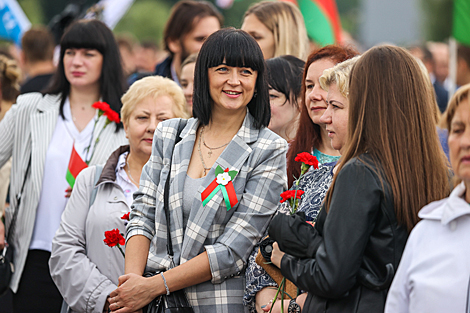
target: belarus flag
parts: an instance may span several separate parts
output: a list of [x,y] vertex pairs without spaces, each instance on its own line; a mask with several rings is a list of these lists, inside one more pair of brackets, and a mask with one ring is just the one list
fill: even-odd
[[458,42],[467,46],[470,46],[470,0],[454,0],[453,23],[453,36]]
[[335,0],[282,0],[296,4],[299,8],[304,18],[308,35],[308,37],[323,47],[330,44],[340,43],[341,39],[341,24]]
[[76,178],[81,171],[87,167],[88,167],[87,163],[82,160],[82,159],[75,149],[74,144],[72,150],[72,151],[66,175],[66,179],[72,189],[73,189],[75,182]]

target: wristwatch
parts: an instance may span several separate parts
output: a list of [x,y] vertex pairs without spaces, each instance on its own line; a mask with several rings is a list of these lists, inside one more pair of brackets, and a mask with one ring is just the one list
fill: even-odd
[[288,313],[299,313],[301,312],[301,308],[299,304],[297,303],[296,303],[295,299],[291,299],[293,300],[290,300],[288,308]]

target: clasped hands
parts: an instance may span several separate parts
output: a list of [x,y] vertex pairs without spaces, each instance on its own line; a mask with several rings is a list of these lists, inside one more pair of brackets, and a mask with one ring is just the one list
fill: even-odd
[[158,279],[160,276],[156,276],[148,278],[131,273],[119,277],[119,287],[111,293],[108,299],[110,312],[122,313],[142,312],[142,308],[149,303],[156,297],[159,295],[156,291],[154,279]]

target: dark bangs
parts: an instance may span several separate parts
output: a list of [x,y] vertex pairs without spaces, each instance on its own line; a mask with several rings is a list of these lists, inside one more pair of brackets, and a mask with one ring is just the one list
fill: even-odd
[[89,21],[81,21],[76,23],[65,32],[61,40],[60,47],[61,45],[61,55],[63,55],[66,49],[73,48],[95,49],[99,51],[102,55],[105,55],[106,49],[106,45],[107,41],[103,34],[102,30],[98,28],[96,23],[92,23]]
[[[66,50],[71,48],[80,49],[95,49],[101,53],[103,57],[103,61],[100,80],[100,96],[103,101],[107,102],[114,111],[120,112],[122,104],[120,99],[127,87],[122,68],[120,53],[112,32],[105,24],[97,20],[81,20],[71,24],[66,30],[61,40],[61,45],[60,56],[56,71],[49,84],[48,88],[45,93],[61,95],[60,114],[63,118],[63,108],[65,101],[69,94],[70,90],[70,84],[65,76],[64,63],[63,61]],[[115,131],[122,127],[120,123]]]
[[229,66],[236,67],[247,67],[259,72],[264,70],[265,65],[261,50],[256,42],[255,43],[240,32],[231,32],[225,34],[218,39],[216,44],[208,51],[206,68],[214,67],[224,63]]
[[293,56],[288,55],[284,56],[273,58],[266,61],[268,79],[268,83],[271,88],[280,92],[286,96],[286,100],[290,100],[292,104],[297,105],[297,99],[301,94],[302,79],[303,69],[305,62]]
[[266,127],[269,123],[271,113],[270,108],[264,57],[258,43],[246,32],[232,28],[227,28],[218,31],[209,36],[202,46],[197,58],[195,71],[193,101],[193,116],[199,119],[203,125],[207,125],[211,119],[212,107],[212,100],[210,96],[210,86],[208,76],[208,69],[223,64],[233,67],[246,67],[258,72],[256,83],[255,94],[247,106],[251,115],[254,117],[254,128]]

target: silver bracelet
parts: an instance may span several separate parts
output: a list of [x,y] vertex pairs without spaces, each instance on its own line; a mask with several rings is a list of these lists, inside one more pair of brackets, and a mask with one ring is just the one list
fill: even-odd
[[167,292],[166,294],[167,296],[170,295],[170,291],[167,285],[166,279],[165,278],[162,271],[161,273],[160,271],[160,274],[163,280],[165,288]]

